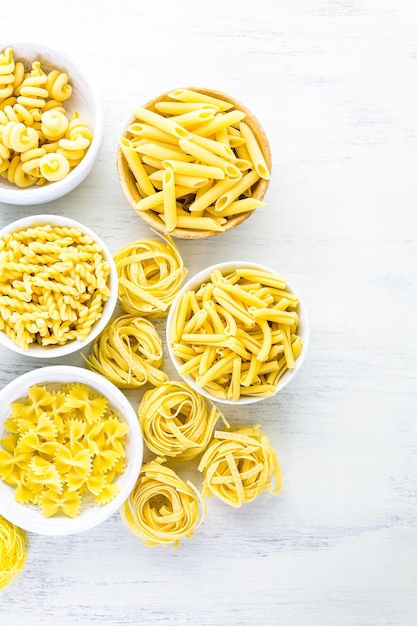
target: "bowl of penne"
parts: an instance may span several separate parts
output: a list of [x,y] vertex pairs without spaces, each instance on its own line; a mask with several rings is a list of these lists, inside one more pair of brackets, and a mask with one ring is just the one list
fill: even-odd
[[65,365],[57,365],[34,369],[12,380],[0,390],[0,515],[24,530],[44,535],[68,535],[88,530],[103,522],[118,510],[134,487],[141,467],[143,451],[143,439],[136,412],[122,391],[104,377],[85,368]]
[[67,54],[43,44],[27,42],[0,43],[0,166],[0,201],[12,205],[34,205],[50,202],[67,194],[80,185],[92,170],[97,160],[102,143],[104,124],[101,98],[93,82]]
[[234,261],[210,266],[195,275],[182,286],[169,312],[167,322],[167,345],[170,357],[179,375],[194,389],[213,401],[219,401],[228,404],[250,404],[273,396],[287,385],[299,370],[305,357],[309,336],[309,326],[305,308],[296,290],[288,281],[271,269],[255,263]]
[[270,181],[272,163],[269,142],[261,124],[248,108],[227,94],[210,89],[190,87],[172,90],[153,99],[143,106],[132,106],[132,115],[119,138],[117,153],[117,172],[122,189],[130,205],[152,228],[175,237],[193,239],[210,237],[231,230],[243,222],[257,209],[265,206],[264,198]]
[[94,232],[79,222],[63,216],[46,214],[29,216],[13,222],[0,230],[0,262],[2,270],[2,279],[0,283],[0,345],[22,355],[38,358],[53,358],[65,356],[82,349],[96,338],[109,322],[117,303],[118,291],[118,278],[115,263],[108,247]]

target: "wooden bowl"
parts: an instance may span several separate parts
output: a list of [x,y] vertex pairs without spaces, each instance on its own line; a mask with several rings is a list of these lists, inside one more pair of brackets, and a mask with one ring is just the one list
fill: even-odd
[[[155,210],[137,210],[137,204],[141,198],[137,186],[136,181],[119,144],[117,152],[117,167],[118,177],[123,191],[129,203],[142,219],[148,223],[152,228],[162,233],[169,233],[173,237],[187,239],[196,239],[207,238],[233,229],[251,216],[254,210],[250,210],[228,217],[226,222],[223,226],[224,231],[202,230],[177,227],[169,232],[164,223]],[[233,105],[230,111],[239,110],[245,114],[244,121],[253,132],[257,140],[266,164],[271,173],[272,163],[270,146],[266,134],[258,120],[248,108],[227,94],[214,90],[196,87],[188,87],[187,89],[226,101]],[[269,185],[269,179],[261,178],[252,187],[250,197],[262,201]],[[159,95],[142,106],[150,111],[157,112],[155,104],[163,100],[169,100],[169,94],[172,90]],[[133,135],[128,130],[131,124],[138,121],[133,115],[128,121],[122,133],[122,137],[132,139]]]

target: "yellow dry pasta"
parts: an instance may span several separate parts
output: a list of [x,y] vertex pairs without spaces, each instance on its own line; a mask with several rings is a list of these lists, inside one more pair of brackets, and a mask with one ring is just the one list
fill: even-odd
[[125,469],[125,452],[126,438],[129,428],[114,411],[105,397],[81,383],[73,383],[66,385],[33,385],[28,391],[28,396],[10,404],[10,414],[4,425],[6,435],[0,440],[0,478],[14,488],[15,500],[20,503],[40,507],[44,516],[49,517],[62,514],[73,518],[79,516],[83,506],[93,502],[104,505],[115,497],[119,490],[116,479]]
[[25,531],[21,529],[0,515],[0,589],[3,589],[13,582],[16,576],[22,572],[24,568],[27,556],[28,539]]
[[267,490],[274,494],[278,494],[282,487],[282,476],[280,466],[275,452],[268,437],[263,433],[258,425],[253,427],[237,426],[225,431],[216,431],[212,440],[200,461],[198,469],[204,474],[203,496],[215,496],[227,504],[236,507],[253,500],[262,493]]
[[298,333],[298,297],[287,289],[286,280],[266,270],[239,267],[225,272],[216,271],[196,289],[182,293],[175,306],[168,338],[174,355],[180,361],[180,374],[191,376],[198,386],[218,398],[236,401],[245,396],[268,397],[275,394],[277,385],[286,371],[295,367],[295,362],[302,350],[302,341]]
[[185,460],[193,459],[207,447],[218,419],[222,419],[224,424],[228,425],[222,414],[215,405],[193,390],[190,386],[183,382],[168,380],[158,387],[147,391],[143,396],[138,409],[138,416],[145,442],[148,448],[155,454]]
[[147,238],[141,239],[122,247],[114,257],[119,279],[119,299],[123,310],[129,314],[145,316],[152,319],[166,316],[170,307],[187,273],[178,249],[169,235],[164,235],[161,239]]
[[[79,113],[75,110],[71,112],[65,102],[72,95],[72,88],[68,74],[57,69],[47,71],[39,61],[15,60],[12,46],[8,46],[0,55],[0,175],[17,186],[23,188],[61,180],[83,159],[91,144],[93,137],[93,130],[87,121],[79,117]],[[35,149],[43,149],[43,154],[37,155],[33,162],[25,155]]]
[[88,368],[104,376],[118,387],[124,389],[132,389],[141,387],[147,383],[157,386],[168,380],[168,376],[161,370],[163,362],[163,351],[161,338],[152,323],[144,318],[126,314],[112,320],[100,335],[93,343],[90,355],[84,359]]
[[[178,229],[206,230],[214,234],[225,231],[225,224],[236,216],[251,212],[265,205],[254,192],[271,178],[265,147],[260,145],[246,114],[224,99],[187,89],[176,89],[154,103],[153,107],[132,107],[133,118],[119,142],[119,148],[127,169],[131,173],[138,192],[137,211],[149,211],[159,218],[164,232],[174,232]],[[163,188],[164,174],[162,170],[173,170],[168,176],[172,183]],[[177,219],[173,219],[173,190],[175,190]],[[187,184],[186,178],[198,179],[198,184]],[[231,192],[225,198],[224,194],[231,188]],[[238,204],[245,199],[253,201]],[[204,189],[204,193],[199,193],[199,189]]]
[[159,545],[177,548],[181,540],[192,537],[199,526],[203,521],[205,516],[205,503],[200,493],[190,481],[185,482],[177,475],[175,471],[165,465],[165,458],[159,457],[142,466],[138,479],[135,486],[120,511],[122,519],[127,527],[147,546],[155,546]]
[[45,224],[31,227],[7,234],[0,240],[0,309],[2,322],[1,330],[24,351],[32,344],[49,345],[63,345],[75,339],[82,340],[88,336],[95,323],[100,319],[104,304],[110,295],[109,284],[110,267],[104,257],[101,246],[78,228]]

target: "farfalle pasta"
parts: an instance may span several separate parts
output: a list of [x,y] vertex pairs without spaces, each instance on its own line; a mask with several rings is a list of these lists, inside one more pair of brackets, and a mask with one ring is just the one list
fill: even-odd
[[282,477],[278,459],[269,439],[260,429],[259,425],[252,427],[238,426],[225,431],[217,431],[200,461],[198,469],[204,474],[203,496],[215,496],[227,504],[238,507],[251,501],[266,490],[278,495],[282,487]]
[[104,257],[101,246],[78,228],[45,224],[28,228],[5,235],[0,241],[0,328],[20,349],[27,350],[31,344],[50,345],[62,345],[74,340],[84,340],[89,334],[93,326],[101,316],[104,304],[110,295],[109,285],[110,267]]
[[187,273],[179,251],[170,236],[166,235],[160,239],[145,238],[126,245],[119,250],[114,257],[119,280],[119,297],[121,305],[124,311],[131,314],[145,316],[151,319],[155,319],[166,316],[170,307]]
[[27,556],[28,539],[25,531],[21,529],[0,515],[0,589],[7,587],[15,578],[19,574],[23,571]]
[[132,389],[141,387],[147,383],[158,386],[168,380],[168,376],[161,369],[163,362],[163,351],[161,338],[151,321],[141,317],[125,314],[112,320],[100,335],[93,343],[90,355],[84,359],[89,369],[103,375],[118,387],[125,389]]
[[183,382],[173,381],[167,381],[158,387],[147,391],[143,396],[138,409],[138,416],[145,443],[150,450],[157,454],[182,460],[189,460],[194,458],[207,447],[218,419],[222,419],[224,424],[228,425],[222,414],[215,405],[193,390],[190,386]]
[[39,60],[28,65],[28,61],[15,60],[12,46],[8,46],[0,55],[0,174],[10,182],[21,188],[62,180],[83,159],[93,140],[93,131],[87,121],[81,118],[78,111],[69,111],[66,102],[73,92],[68,73],[55,69],[46,69]]
[[165,459],[159,457],[142,466],[137,482],[129,497],[121,508],[121,517],[128,528],[141,539],[146,546],[154,546],[161,545],[176,548],[182,539],[192,537],[195,531],[202,522],[205,516],[205,504],[201,495],[194,485],[189,481],[185,482],[177,475],[175,471],[165,465]]
[[1,439],[0,460],[0,477],[15,489],[15,500],[20,503],[39,506],[46,517],[62,514],[73,518],[79,515],[84,503],[93,502],[104,505],[113,499],[119,491],[116,479],[125,469],[125,449],[128,427],[112,409],[106,398],[82,383],[73,383],[66,385],[54,385],[50,388],[40,385],[34,385],[29,389],[27,397],[10,405],[10,415],[4,425],[7,434]]

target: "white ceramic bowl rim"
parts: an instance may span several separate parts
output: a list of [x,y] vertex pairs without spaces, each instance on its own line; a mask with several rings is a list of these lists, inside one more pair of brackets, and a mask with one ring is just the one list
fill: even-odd
[[[85,119],[93,127],[93,138],[88,150],[82,160],[64,179],[39,186],[20,188],[0,177],[0,202],[15,205],[26,205],[47,203],[65,195],[77,187],[88,175],[92,170],[100,152],[103,140],[104,117],[102,100],[97,87],[93,79],[87,75],[77,62],[71,59],[63,52],[59,51],[48,45],[37,42],[16,42],[0,44],[0,52],[11,46],[15,52],[15,57],[25,58],[30,62],[40,59],[59,69],[67,71],[75,95],[89,103],[93,112],[92,119]],[[69,113],[80,108],[70,105],[76,96],[72,95],[64,106],[69,107]]]
[[9,404],[27,395],[28,387],[37,384],[80,382],[84,383],[106,397],[119,416],[129,424],[128,442],[126,448],[127,467],[117,481],[121,489],[114,499],[107,504],[89,507],[76,518],[70,518],[64,515],[46,518],[39,507],[19,504],[14,498],[14,488],[0,479],[0,514],[14,524],[27,531],[45,535],[68,535],[88,530],[103,522],[119,509],[130,493],[134,486],[141,467],[143,452],[143,443],[141,431],[136,413],[125,395],[112,383],[100,375],[84,368],[72,366],[59,365],[37,369],[23,374],[6,385],[0,392],[0,437],[3,429],[3,423],[9,414]]
[[[242,397],[237,401],[218,398],[204,389],[199,387],[191,375],[182,375],[178,372],[182,364],[173,353],[170,337],[170,330],[172,323],[181,294],[194,289],[206,281],[210,280],[210,275],[213,271],[218,270],[222,272],[227,272],[240,267],[244,267],[262,270],[277,275],[277,272],[269,267],[253,262],[236,260],[215,264],[200,271],[190,278],[182,286],[169,310],[166,327],[167,345],[169,355],[173,364],[181,378],[186,382],[197,392],[216,403],[228,404],[234,406],[252,404],[268,398],[250,396]],[[285,387],[300,369],[305,357],[309,341],[309,322],[303,301],[298,291],[291,282],[286,279],[286,289],[298,296],[301,299],[297,307],[299,316],[299,329],[303,342],[301,353],[296,360],[294,368],[285,372],[276,386],[275,395]]]
[[28,350],[23,350],[7,337],[4,332],[0,331],[0,344],[13,351],[26,356],[41,358],[54,358],[64,356],[80,350],[90,343],[102,332],[109,321],[117,304],[118,292],[118,276],[112,254],[100,237],[90,229],[76,220],[63,216],[48,214],[28,216],[15,221],[0,229],[0,240],[7,234],[15,232],[37,225],[53,224],[51,225],[74,227],[80,229],[83,233],[88,235],[102,247],[104,256],[110,267],[110,297],[104,304],[102,316],[93,327],[88,337],[82,341],[75,340],[63,345],[56,346],[52,345],[43,347],[33,343]]

